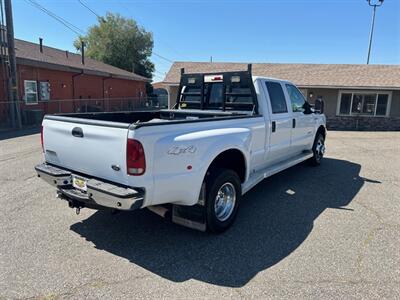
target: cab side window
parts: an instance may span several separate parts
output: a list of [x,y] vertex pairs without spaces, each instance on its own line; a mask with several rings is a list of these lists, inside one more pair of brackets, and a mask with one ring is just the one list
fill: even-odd
[[286,113],[288,112],[285,97],[281,84],[277,82],[271,82],[267,81],[265,82],[270,99],[272,111],[273,114]]
[[293,113],[294,112],[304,112],[305,110],[305,102],[306,102],[303,95],[302,94],[296,87],[290,84],[286,84],[286,86],[289,96],[291,103]]

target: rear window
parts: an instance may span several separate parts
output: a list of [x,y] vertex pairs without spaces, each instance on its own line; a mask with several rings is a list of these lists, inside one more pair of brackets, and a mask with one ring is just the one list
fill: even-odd
[[211,84],[208,86],[210,91],[209,92],[208,103],[209,105],[207,106],[214,108],[219,108],[223,106],[224,96],[224,87],[223,83],[213,83],[215,84]]

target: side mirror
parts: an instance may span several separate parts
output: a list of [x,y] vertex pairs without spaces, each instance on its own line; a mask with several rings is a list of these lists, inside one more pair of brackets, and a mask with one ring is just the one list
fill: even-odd
[[303,106],[304,110],[304,114],[311,114],[313,112],[311,108],[311,105],[306,101]]
[[320,100],[317,99],[315,103],[314,110],[319,113],[322,114],[324,113],[324,101],[322,99]]

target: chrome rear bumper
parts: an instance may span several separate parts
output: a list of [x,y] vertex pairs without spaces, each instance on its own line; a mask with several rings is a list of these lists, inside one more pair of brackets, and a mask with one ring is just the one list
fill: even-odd
[[103,207],[121,210],[134,210],[142,207],[144,198],[144,190],[139,188],[132,188],[91,178],[84,176],[87,180],[86,184],[87,188],[87,192],[74,188],[72,185],[72,176],[77,175],[83,177],[79,174],[74,174],[70,171],[44,163],[35,167],[38,176],[51,185],[57,188],[57,192],[60,198],[73,203],[73,207],[87,207],[99,209]]

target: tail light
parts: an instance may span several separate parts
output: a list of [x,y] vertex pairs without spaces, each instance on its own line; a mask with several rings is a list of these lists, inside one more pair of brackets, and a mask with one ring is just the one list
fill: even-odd
[[142,145],[139,141],[132,139],[128,139],[127,142],[127,150],[126,154],[127,168],[127,174],[136,176],[144,174],[146,169],[145,155],[144,150]]
[[43,132],[44,128],[42,124],[41,129],[41,140],[42,152],[44,153],[45,152],[44,149],[44,145]]

